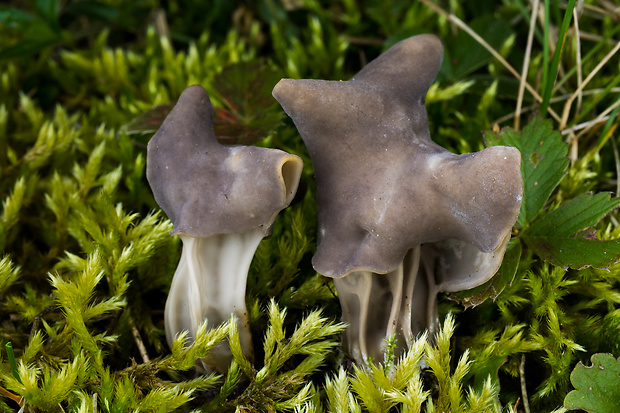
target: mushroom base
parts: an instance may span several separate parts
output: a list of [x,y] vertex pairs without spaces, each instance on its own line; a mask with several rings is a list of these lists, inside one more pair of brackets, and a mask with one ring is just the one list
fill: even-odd
[[[232,314],[236,315],[241,346],[245,357],[253,361],[253,349],[248,315],[245,300],[245,294],[248,270],[257,247],[264,236],[264,228],[258,227],[248,232],[240,234],[222,234],[204,238],[196,238],[185,235],[179,235],[183,243],[182,255],[173,279],[165,308],[165,325],[167,341],[169,346],[179,332],[188,331],[188,342],[193,342],[200,325],[207,319],[208,327],[214,327],[229,320]],[[203,372],[226,372],[233,357],[227,343],[221,342],[212,349],[208,357],[202,360],[196,367]]]
[[386,274],[379,274],[368,271],[356,271],[342,278],[333,279],[341,304],[343,321],[349,324],[343,338],[344,347],[358,364],[366,364],[370,357],[376,362],[383,361],[386,340],[396,336],[395,356],[400,356],[402,352],[411,346],[419,334],[425,331],[434,332],[438,323],[435,282],[432,278],[432,269],[420,258],[421,246],[409,250],[400,266],[395,270]]
[[399,267],[387,274],[380,274],[369,271],[358,271],[334,280],[341,304],[343,321],[349,324],[343,338],[344,347],[358,364],[366,364],[370,358],[377,362],[383,361],[386,341],[395,335],[396,341],[394,352],[397,357],[411,347],[418,335],[427,332],[431,340],[438,328],[437,294],[441,291],[453,292],[473,288],[489,280],[499,269],[510,236],[509,232],[503,239],[496,250],[485,253],[462,241],[450,240],[435,243],[423,244],[408,251]]

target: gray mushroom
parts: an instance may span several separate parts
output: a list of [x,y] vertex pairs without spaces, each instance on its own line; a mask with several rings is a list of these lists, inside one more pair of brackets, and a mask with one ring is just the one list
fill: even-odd
[[418,35],[399,42],[370,63],[349,81],[300,80],[282,79],[272,93],[294,122],[311,155],[317,183],[318,223],[318,248],[312,262],[318,272],[334,279],[343,310],[343,319],[351,325],[345,335],[345,343],[352,356],[360,363],[371,357],[381,361],[385,339],[396,333],[400,350],[409,346],[421,331],[435,329],[437,321],[436,295],[440,291],[458,291],[480,285],[490,279],[500,266],[511,231],[519,212],[522,194],[519,151],[511,147],[492,147],[476,153],[455,155],[431,141],[424,102],[426,94],[440,68],[443,52],[441,41],[434,35]]
[[[279,211],[289,205],[296,192],[302,168],[301,158],[279,150],[245,146],[226,146],[219,144],[213,130],[213,110],[207,92],[200,85],[192,85],[183,92],[176,105],[148,144],[147,177],[156,200],[174,224],[172,235],[178,235],[183,243],[182,255],[173,279],[165,310],[166,335],[169,345],[178,333],[188,330],[190,340],[195,337],[199,325],[206,319],[211,327],[230,319],[231,314],[236,315],[244,356],[253,359],[253,352],[245,296],[247,273],[258,243],[268,235]],[[202,370],[226,372],[231,359],[228,345],[220,344],[202,364]]]

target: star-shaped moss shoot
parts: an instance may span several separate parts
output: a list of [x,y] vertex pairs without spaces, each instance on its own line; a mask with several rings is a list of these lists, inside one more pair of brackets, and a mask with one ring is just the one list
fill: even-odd
[[[241,343],[245,356],[251,359],[253,355],[252,342],[245,300],[245,292],[248,269],[259,242],[269,233],[279,211],[289,205],[297,189],[302,167],[301,158],[279,150],[247,146],[226,146],[219,144],[213,130],[213,111],[208,94],[200,85],[194,85],[187,88],[148,145],[147,176],[156,200],[174,224],[172,235],[178,235],[183,242],[182,255],[173,279],[165,310],[165,323],[167,339],[170,345],[177,334],[188,330],[190,340],[194,339],[200,325],[206,320],[210,328],[228,320],[232,313],[237,317]],[[231,359],[230,349],[221,343],[202,363],[200,370],[226,372]]]
[[318,273],[334,278],[343,310],[343,318],[351,325],[344,339],[352,356],[361,363],[370,356],[381,361],[384,340],[396,333],[401,351],[421,332],[434,327],[437,321],[436,297],[437,291],[458,291],[480,285],[492,277],[499,267],[513,226],[519,213],[522,194],[519,151],[511,147],[490,147],[478,153],[455,155],[431,141],[424,102],[426,94],[440,68],[443,52],[441,41],[434,35],[418,35],[399,42],[370,63],[349,81],[299,80],[282,79],[272,93],[293,120],[311,155],[317,184],[318,222],[318,248],[312,262]]

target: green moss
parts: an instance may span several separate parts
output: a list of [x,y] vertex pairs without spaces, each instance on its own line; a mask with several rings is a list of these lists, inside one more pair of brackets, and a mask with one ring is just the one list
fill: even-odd
[[[573,102],[562,136],[552,116],[528,122],[531,130],[486,133],[487,140],[509,138],[518,143],[533,129],[550,137],[559,167],[553,170],[557,181],[525,212],[513,236],[522,252],[512,282],[496,297],[467,310],[443,296],[440,305],[445,327],[434,341],[420,339],[408,354],[364,367],[352,367],[340,348],[340,310],[332,282],[313,271],[310,260],[315,248],[316,221],[315,186],[311,160],[293,125],[269,94],[280,77],[308,77],[345,80],[394,42],[419,32],[436,32],[444,41],[446,55],[441,72],[427,99],[431,134],[437,142],[459,153],[484,148],[482,131],[511,125],[520,83],[479,44],[455,26],[453,17],[436,13],[421,1],[261,1],[253,2],[167,2],[73,2],[39,1],[29,10],[16,10],[23,2],[11,2],[0,11],[0,342],[14,345],[19,380],[13,376],[6,353],[0,359],[0,387],[22,398],[31,412],[220,411],[438,411],[522,411],[524,380],[532,412],[557,410],[572,387],[568,376],[575,366],[601,351],[620,357],[620,271],[614,242],[620,235],[614,201],[605,201],[606,208],[581,220],[592,228],[576,228],[561,242],[595,242],[586,230],[611,243],[592,247],[612,255],[608,269],[563,265],[559,254],[546,255],[540,246],[540,227],[582,202],[592,205],[603,197],[578,198],[586,192],[617,191],[617,117],[588,129],[570,127],[594,119],[617,100],[615,57],[592,79],[579,107]],[[238,345],[234,322],[198,334],[195,345],[185,347],[181,336],[169,350],[164,340],[163,309],[170,282],[180,255],[180,241],[168,235],[172,226],[155,202],[145,178],[146,144],[184,88],[194,82],[205,86],[215,103],[217,133],[237,142],[280,148],[303,157],[303,195],[278,217],[272,236],[260,244],[250,270],[246,294],[257,359],[252,364],[238,351],[227,375],[195,376],[193,364],[222,339]],[[445,9],[472,27],[518,69],[523,61],[530,14],[520,1],[472,6],[450,1]],[[550,108],[561,115],[567,98],[579,86],[577,66],[589,74],[612,47],[604,40],[617,38],[618,30],[611,15],[584,12],[578,24],[582,32],[600,33],[603,39],[592,45],[582,38],[584,55],[578,62],[573,34],[560,60],[563,74],[551,95]],[[537,28],[527,81],[538,86],[540,77],[552,72],[547,28]],[[558,28],[565,13],[552,7],[548,24]],[[3,395],[0,411],[15,411],[18,404]],[[522,105],[528,115],[538,107],[527,92]],[[533,163],[545,165],[550,151]],[[537,186],[536,180],[526,175],[526,185]],[[420,371],[420,359],[431,368]]]

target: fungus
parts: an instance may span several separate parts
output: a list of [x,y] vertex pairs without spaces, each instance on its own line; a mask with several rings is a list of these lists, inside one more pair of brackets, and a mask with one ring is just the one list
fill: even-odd
[[[213,110],[207,92],[198,84],[187,88],[148,145],[147,176],[156,200],[174,224],[172,235],[178,235],[183,243],[182,255],[174,276],[165,308],[165,323],[167,342],[171,344],[176,335],[187,329],[190,339],[194,339],[199,326],[205,319],[210,326],[215,326],[229,319],[232,313],[237,317],[241,344],[245,356],[252,360],[253,354],[245,296],[247,273],[253,256],[260,241],[269,234],[278,213],[291,202],[297,189],[302,167],[301,158],[279,150],[246,146],[224,146],[218,142],[213,130]],[[221,342],[202,363],[202,370],[226,372],[231,359],[230,348]]]
[[349,81],[301,80],[282,79],[274,88],[273,94],[294,122],[311,155],[317,184],[318,224],[318,247],[311,263],[318,272],[334,279],[343,312],[343,320],[350,324],[344,338],[346,347],[357,362],[365,362],[369,356],[381,361],[385,339],[396,334],[398,352],[411,345],[416,336],[424,330],[434,331],[437,323],[436,295],[440,291],[452,292],[472,288],[489,280],[498,270],[520,208],[522,189],[519,150],[511,147],[491,147],[476,153],[456,155],[431,141],[424,102],[427,92],[440,68],[443,55],[442,42],[434,35],[418,35],[399,42],[366,66]]

